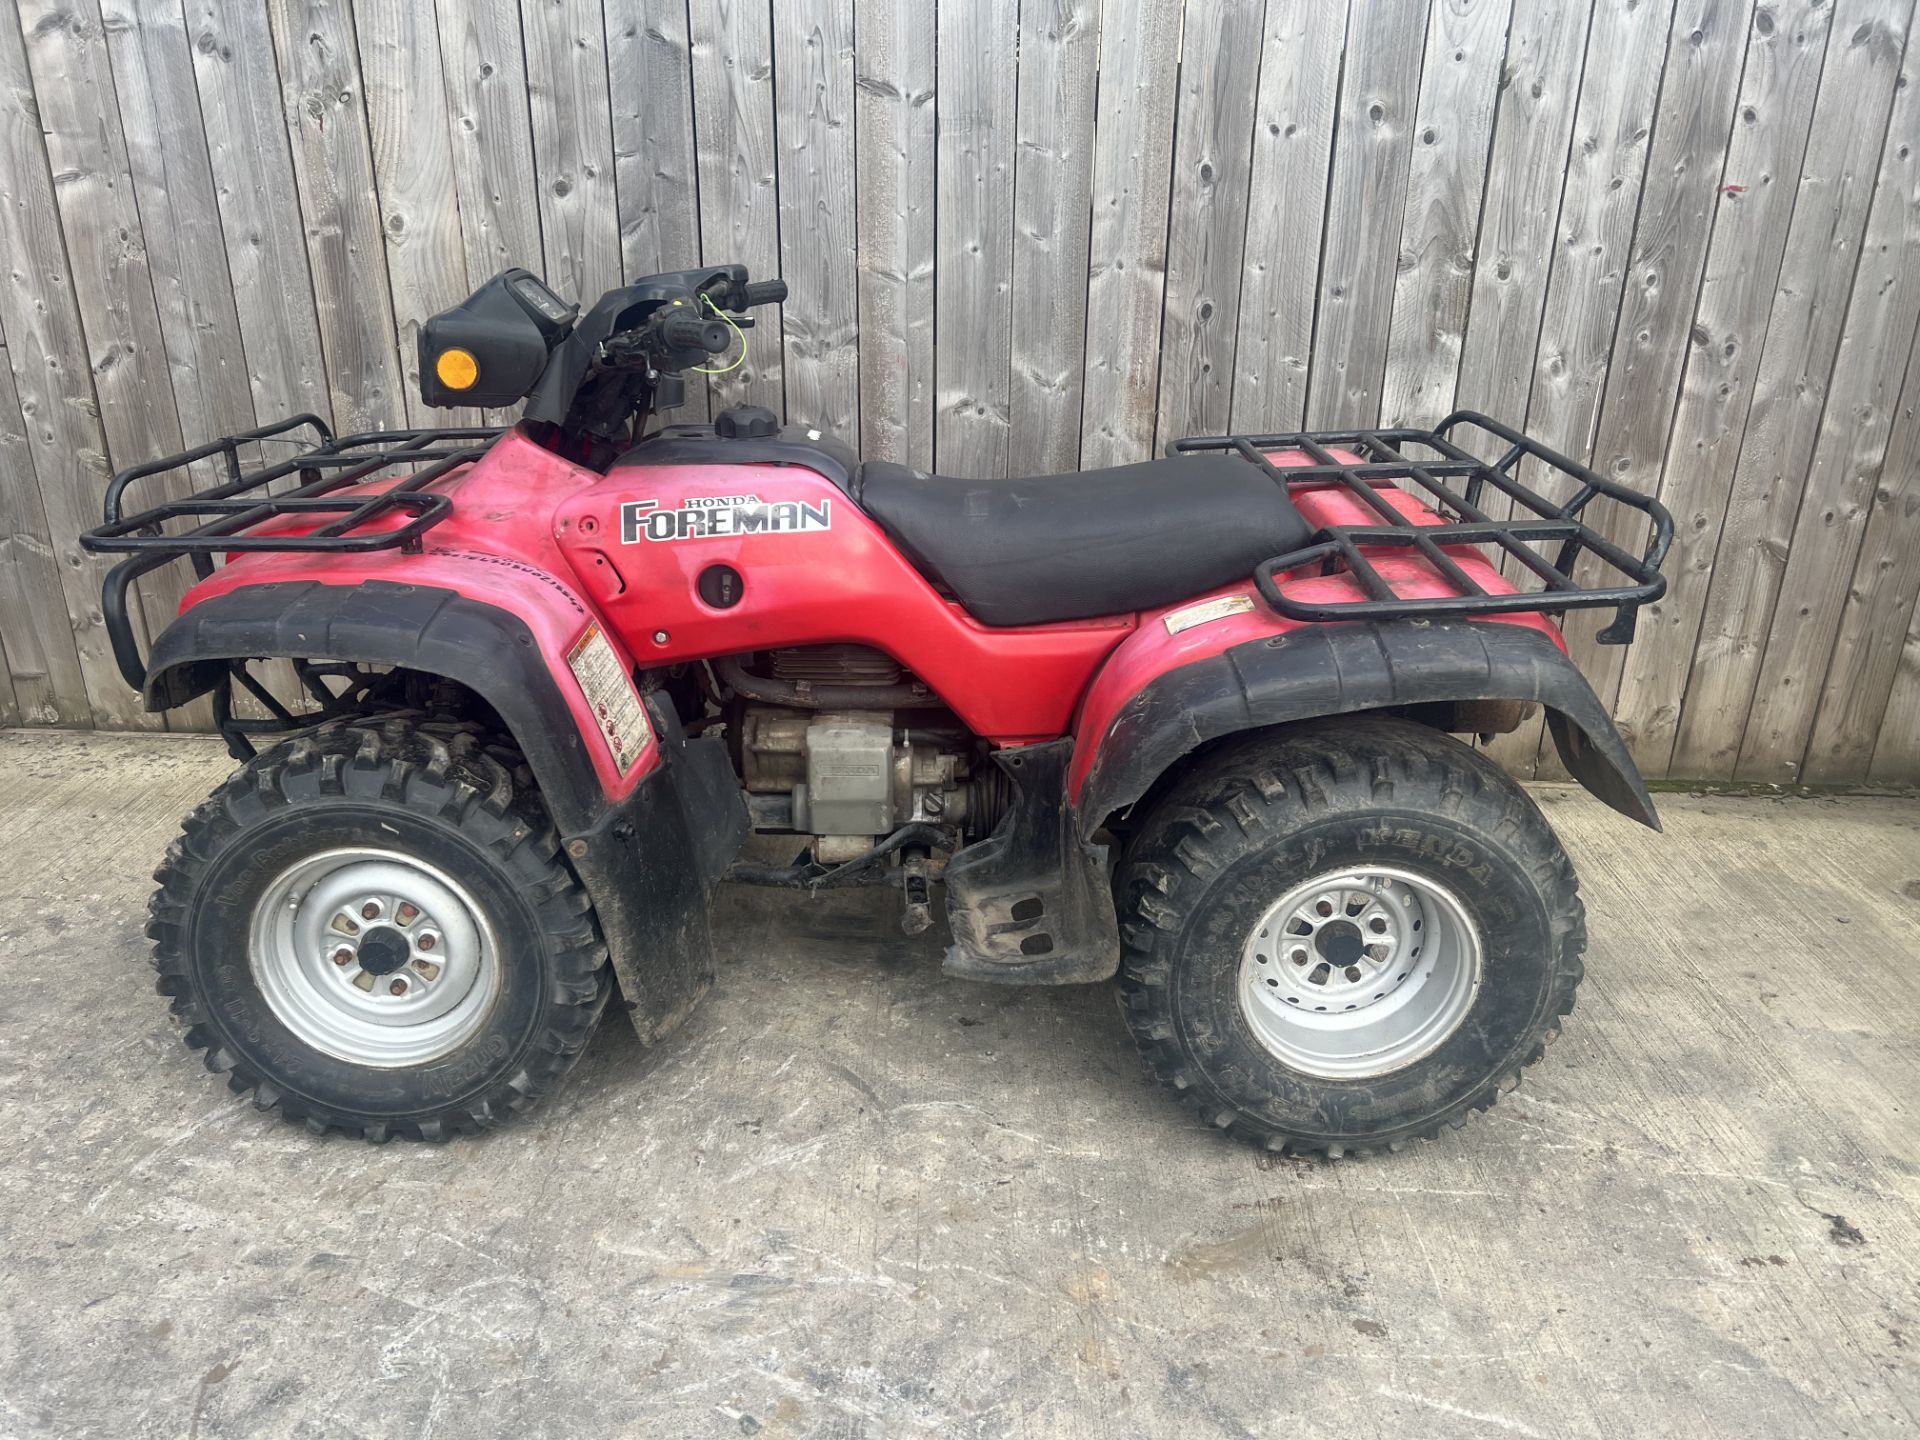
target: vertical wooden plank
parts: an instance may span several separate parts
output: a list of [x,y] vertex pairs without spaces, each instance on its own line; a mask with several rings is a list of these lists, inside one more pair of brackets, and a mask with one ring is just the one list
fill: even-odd
[[90,1],[20,0],[19,11],[70,264],[87,283],[76,285],[76,298],[92,358],[93,381],[112,462],[120,466],[180,449],[180,436],[119,111],[101,17]]
[[1354,8],[1349,18],[1346,60],[1339,101],[1306,408],[1308,423],[1318,429],[1370,424],[1377,421],[1392,306],[1399,234],[1407,190],[1417,94],[1429,8],[1426,0],[1377,0]]
[[927,160],[935,152],[935,10],[933,0],[898,0],[891,4],[856,3],[856,163],[861,449],[864,457],[930,469],[933,464],[934,298],[934,168]]
[[[692,0],[690,14],[703,264],[745,264],[753,276],[766,279],[779,273],[780,248],[774,124],[773,59],[769,11],[763,0]],[[780,322],[776,310],[761,310],[745,362],[729,374],[712,377],[714,405],[758,404],[784,415],[784,378]]]
[[548,276],[559,294],[577,298],[584,309],[621,283],[621,254],[604,22],[600,0],[523,0],[522,15],[538,197]]
[[1869,779],[1890,784],[1920,784],[1920,607],[1916,607],[1900,648],[1898,663],[1884,720],[1876,741]]
[[264,9],[245,0],[188,0],[188,29],[237,314],[246,355],[256,414],[265,420],[300,411],[332,412],[271,36]]
[[854,225],[853,0],[774,0],[776,130],[778,139],[781,269],[791,292],[781,311],[788,409],[795,420],[853,441],[859,433],[857,264],[847,231]]
[[[255,426],[257,419],[205,130],[185,17],[177,0],[109,0],[104,17],[132,179],[146,244],[146,253],[183,439],[190,445]],[[211,728],[211,704],[204,700],[167,714],[173,728]],[[302,694],[285,663],[267,667],[265,677],[286,700]],[[216,483],[222,475],[215,460],[192,467],[192,483]],[[166,578],[186,577],[185,567],[175,567]]]
[[[1501,89],[1513,0],[1436,0],[1431,12],[1414,125],[1414,137],[1382,388],[1381,417],[1391,424],[1432,424],[1451,410],[1472,285],[1495,108]],[[1560,28],[1578,32],[1580,21],[1561,12]]]
[[36,481],[35,456],[21,412],[10,355],[0,346],[0,645],[14,706],[12,724],[85,726],[93,722],[82,668],[45,510]]
[[[1432,422],[1457,405],[1518,423],[1525,420],[1559,238],[1558,229],[1593,11],[1592,2],[1574,10],[1520,0],[1511,16],[1494,139],[1490,153],[1464,327],[1458,346],[1442,345],[1427,356],[1428,343],[1415,338],[1404,379],[1391,379],[1396,362],[1390,349],[1390,380],[1400,397],[1385,415],[1397,421],[1413,400],[1420,407],[1407,417]],[[1497,758],[1519,773],[1531,773],[1528,746],[1535,748],[1544,728],[1536,724],[1490,744]],[[1506,518],[1513,508],[1506,496],[1490,495],[1483,503],[1495,518]],[[1396,300],[1396,334],[1403,328],[1400,303]],[[1423,151],[1416,146],[1413,166],[1418,172]],[[1409,198],[1410,224],[1417,205]]]
[[[56,180],[54,194],[69,264],[77,278],[75,292],[110,468],[176,452],[182,445],[112,77],[100,15],[91,3],[56,4],[43,0],[23,0],[18,7],[49,165]],[[183,588],[177,568],[155,573],[138,587],[149,630],[156,633],[171,620]],[[146,493],[156,502],[170,493],[157,485]]]
[[1589,453],[1603,392],[1647,157],[1672,2],[1633,0],[1597,0],[1589,36],[1589,54],[1601,63],[1587,64],[1576,115],[1557,229],[1558,246],[1549,282],[1527,415],[1528,432],[1577,459]]
[[[1526,430],[1549,445],[1579,460],[1589,453],[1604,391],[1648,151],[1672,4],[1636,0],[1596,0],[1588,36],[1588,56],[1606,60],[1585,67],[1562,191],[1556,246],[1542,318],[1527,411]],[[1493,742],[1488,753],[1517,774],[1535,775],[1543,730],[1537,723]],[[1569,492],[1571,483],[1541,467],[1528,478],[1552,498]]]
[[[1466,325],[1455,371],[1448,375],[1444,353],[1421,383],[1434,393],[1431,409],[1443,412],[1453,403],[1504,419],[1524,416],[1555,247],[1555,236],[1592,7],[1567,8],[1561,0],[1519,0],[1513,15],[1469,295]],[[1445,391],[1454,401],[1438,400]]]
[[[1734,772],[1798,513],[1826,406],[1837,348],[1854,278],[1912,6],[1911,0],[1862,0],[1837,6],[1775,297],[1769,316],[1741,453],[1725,512],[1672,762],[1677,774],[1720,777]],[[1862,315],[1861,343],[1874,346]]]
[[938,9],[937,64],[936,349],[935,461],[941,470],[957,476],[990,478],[1008,473],[1011,262],[1018,0],[943,0]]
[[1755,10],[1704,275],[1689,335],[1689,350],[1664,461],[1661,497],[1675,516],[1676,542],[1664,569],[1669,588],[1663,600],[1641,611],[1638,634],[1625,659],[1616,716],[1642,770],[1657,777],[1667,772],[1720,524],[1724,515],[1791,216],[1795,177],[1804,152],[1833,6],[1813,0],[1792,0]]
[[[1800,778],[1808,783],[1829,784],[1863,780],[1869,775],[1883,722],[1900,723],[1890,704],[1900,673],[1907,622],[1920,600],[1920,331],[1916,331],[1905,362],[1903,389],[1896,404],[1884,457],[1876,472],[1872,502],[1837,629]],[[1912,141],[1895,142],[1909,151],[1901,163],[1912,163]],[[1920,768],[1920,752],[1907,757]]]
[[[343,430],[354,432],[404,426],[403,372],[400,366],[351,10],[344,0],[269,0],[273,35],[284,99],[285,127],[290,139],[299,210],[304,217],[311,278],[334,414]],[[280,194],[271,201],[284,207],[292,197]]]
[[[461,0],[456,4],[437,4],[440,52],[449,116],[454,185],[468,280],[474,288],[507,268],[522,267],[551,280],[543,248],[518,0]],[[515,408],[487,412],[489,423],[508,423],[518,415]]]
[[4,634],[0,634],[0,728],[10,728],[20,726],[23,722],[19,700],[13,682],[10,661],[7,653]]
[[[184,10],[232,291],[256,414],[264,422],[300,412],[318,413],[343,430],[394,403],[396,389],[389,378],[372,410],[357,403],[343,412],[335,409],[336,381],[316,304],[281,79],[267,9],[256,0],[188,0]],[[391,323],[363,329],[355,317],[336,308],[335,319],[348,338],[342,358],[364,345],[372,364],[391,363]],[[266,666],[265,675],[283,700],[299,698],[286,666]],[[338,255],[342,236],[314,236],[316,245]],[[235,705],[245,715],[256,707],[243,696]]]
[[[0,344],[0,726],[91,723],[84,701],[85,692],[54,568],[45,518],[33,480],[33,458],[28,446],[4,346]],[[55,664],[63,664],[66,674],[58,680],[52,672]],[[63,637],[67,642],[63,654],[56,648]]]
[[694,267],[700,263],[692,100],[691,50],[686,0],[646,0],[639,4],[613,6],[607,17],[607,54],[622,262],[628,283],[651,274]]
[[1151,458],[1160,358],[1160,327],[1164,301],[1170,167],[1182,16],[1181,0],[1105,0],[1101,25],[1101,118],[1096,125],[1087,296],[1086,353],[1080,462],[1088,468]]
[[[1736,770],[1738,778],[1785,783],[1797,780],[1830,662],[1845,669],[1837,647],[1873,510],[1892,492],[1882,470],[1920,309],[1920,105],[1913,82],[1911,53],[1893,99],[1872,205],[1818,431],[1768,631],[1754,631],[1766,647],[1755,684]],[[1874,537],[1883,546],[1893,538],[1883,530]]]
[[1254,124],[1266,5],[1225,0],[1189,0],[1183,42],[1170,208],[1165,309],[1162,322],[1160,390],[1154,444],[1160,449],[1185,435],[1228,433],[1236,368],[1235,346],[1248,226]]
[[196,83],[191,48],[179,0],[109,0],[104,15],[129,164],[180,426],[187,446],[253,427],[257,422]]
[[1079,461],[1083,378],[1086,364],[1088,251],[1096,97],[1101,28],[1097,0],[1028,0],[1021,5],[1013,193],[1011,349],[1007,469],[1014,474],[1044,474],[1075,469]]
[[1251,187],[1238,319],[1230,431],[1253,433],[1298,429],[1305,421],[1307,388],[1336,114],[1348,19],[1347,0],[1293,0],[1267,4],[1253,142]]
[[[607,13],[607,60],[622,268],[628,284],[647,275],[691,268],[701,263],[692,101],[691,53],[686,0],[647,0],[643,3],[614,5]],[[671,417],[678,421],[705,419],[709,412],[706,385],[689,376],[688,405]]]
[[[1729,143],[1754,0],[1679,0],[1669,32],[1666,65],[1635,236],[1592,460],[1597,471],[1647,493],[1655,493],[1672,424]],[[1600,697],[1610,705],[1617,694],[1626,650],[1600,645],[1593,639],[1609,612],[1573,612],[1564,623],[1569,644]],[[1644,545],[1646,523],[1634,511],[1600,505],[1590,512],[1605,533],[1622,545]]]
[[[113,663],[100,609],[100,587],[109,565],[79,550],[78,533],[99,521],[101,496],[108,473],[106,447],[91,386],[87,347],[75,298],[23,38],[16,16],[0,18],[0,253],[7,269],[0,290],[0,323],[32,462],[32,477],[10,470],[5,482],[12,488],[36,483],[91,714],[99,725],[156,729],[160,718],[147,714]],[[31,547],[35,532],[24,532]]]
[[450,116],[454,178],[468,277],[475,286],[508,267],[524,267],[556,280],[543,255],[519,10],[514,0],[465,0],[438,5],[440,43]]
[[480,412],[467,408],[431,409],[420,401],[418,347],[421,322],[460,301],[474,288],[468,275],[454,175],[450,123],[433,0],[360,0],[355,10],[373,165],[397,328],[404,400],[410,423],[417,426],[480,423]]

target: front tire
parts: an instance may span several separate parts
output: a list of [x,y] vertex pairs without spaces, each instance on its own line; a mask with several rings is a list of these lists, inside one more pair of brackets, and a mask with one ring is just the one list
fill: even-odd
[[1154,1074],[1216,1127],[1273,1150],[1332,1155],[1402,1147],[1489,1107],[1556,1035],[1582,976],[1584,917],[1571,865],[1531,798],[1485,757],[1436,730],[1396,719],[1360,716],[1250,737],[1201,759],[1154,805],[1131,842],[1117,880],[1125,955],[1120,981],[1122,1011]]
[[157,872],[149,922],[159,988],[210,1070],[227,1074],[231,1088],[319,1134],[336,1128],[378,1143],[394,1136],[432,1141],[489,1128],[549,1090],[580,1056],[608,999],[611,977],[587,896],[567,866],[530,777],[483,744],[471,727],[397,720],[336,724],[278,746],[244,765],[190,816]]

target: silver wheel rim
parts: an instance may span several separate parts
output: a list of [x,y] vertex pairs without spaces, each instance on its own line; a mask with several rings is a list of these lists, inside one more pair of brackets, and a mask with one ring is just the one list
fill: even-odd
[[253,914],[248,957],[256,983],[276,1017],[305,1044],[344,1061],[378,1069],[426,1064],[455,1051],[482,1027],[498,995],[500,970],[497,946],[485,914],[464,887],[443,872],[410,856],[377,848],[348,848],[316,854],[287,869],[268,886]]
[[1260,1043],[1287,1067],[1317,1077],[1343,1079],[1371,1078],[1410,1066],[1438,1048],[1465,1021],[1481,986],[1483,962],[1479,932],[1456,896],[1430,879],[1392,868],[1366,868],[1325,873],[1287,891],[1261,915],[1244,946],[1239,975],[1240,1009]]

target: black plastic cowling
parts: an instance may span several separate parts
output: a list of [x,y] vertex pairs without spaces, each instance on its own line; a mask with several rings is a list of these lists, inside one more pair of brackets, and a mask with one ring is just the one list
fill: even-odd
[[[422,325],[419,337],[420,388],[424,403],[435,407],[474,406],[493,408],[509,406],[520,401],[544,373],[551,349],[570,331],[579,308],[561,300],[536,277],[524,269],[509,269],[495,276],[457,306],[432,317]],[[456,389],[440,379],[438,360],[451,349],[471,354],[478,373],[472,384]]]

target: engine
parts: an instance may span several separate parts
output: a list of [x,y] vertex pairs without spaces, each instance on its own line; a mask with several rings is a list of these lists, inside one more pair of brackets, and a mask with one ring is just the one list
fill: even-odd
[[830,866],[862,855],[904,825],[925,821],[970,839],[990,833],[1008,802],[1004,775],[980,754],[980,747],[923,683],[881,652],[853,644],[767,652],[747,662],[737,658],[713,663],[716,675],[732,693],[729,716],[738,747],[737,759],[757,830],[812,835],[815,861]]

